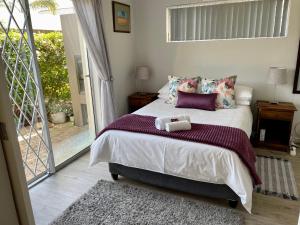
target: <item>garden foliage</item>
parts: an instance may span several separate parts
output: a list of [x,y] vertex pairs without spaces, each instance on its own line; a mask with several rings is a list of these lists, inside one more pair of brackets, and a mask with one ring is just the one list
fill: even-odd
[[[71,96],[65,55],[63,37],[61,32],[51,32],[47,33],[35,33],[34,35],[35,43],[40,71],[43,90],[46,101],[50,103],[69,102],[71,101]],[[10,44],[7,44],[5,50],[5,54],[9,54],[9,62],[10,68],[15,68],[16,56],[15,52]],[[23,61],[29,69],[30,60],[31,56],[30,55],[29,47],[23,43],[22,49],[20,52]],[[18,32],[11,31],[8,36],[16,49],[20,41],[20,35]],[[18,76],[22,83],[26,78],[26,72],[23,67],[19,66],[18,69]],[[24,96],[24,90],[19,86],[17,86],[17,96]],[[0,44],[1,46],[5,39],[5,34],[0,32]],[[11,81],[12,77],[12,73],[8,70],[7,75],[8,80]],[[16,100],[22,102],[22,99],[17,97]],[[29,84],[35,81],[31,80]],[[34,92],[31,96],[35,96]]]

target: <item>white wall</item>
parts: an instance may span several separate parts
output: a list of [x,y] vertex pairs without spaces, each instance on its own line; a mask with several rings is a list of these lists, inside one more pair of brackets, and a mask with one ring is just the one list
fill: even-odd
[[[300,32],[300,0],[292,0],[289,30],[288,38],[278,39],[233,40],[217,41],[209,41],[182,43],[166,43],[166,7],[181,4],[191,3],[193,1],[183,0],[135,0],[135,10],[136,54],[137,64],[144,64],[149,65],[152,69],[152,77],[147,87],[148,91],[157,91],[167,80],[167,75],[183,75],[190,76],[199,75],[213,78],[222,77],[231,74],[238,74],[238,83],[246,84],[254,88],[254,99],[270,100],[273,96],[273,87],[266,83],[269,66],[283,66],[289,68],[289,83],[279,88],[278,89],[278,100],[294,102],[300,110],[300,95],[292,95],[292,86],[296,62]],[[296,120],[300,121],[300,111],[296,114]]]
[[134,70],[135,66],[135,53],[134,49],[135,41],[134,17],[135,9],[133,2],[133,0],[122,0],[122,4],[123,3],[131,5],[132,28],[130,34],[126,33],[118,33],[113,31],[112,0],[102,0],[103,4],[104,18],[105,26],[104,26],[109,55],[112,71],[114,79],[114,89],[116,108],[118,115],[124,114],[128,112],[127,99],[128,95],[132,94],[135,90],[135,85],[133,75]]

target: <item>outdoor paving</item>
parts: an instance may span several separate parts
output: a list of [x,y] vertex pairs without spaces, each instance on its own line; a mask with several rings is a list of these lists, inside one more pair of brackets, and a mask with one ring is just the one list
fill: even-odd
[[[24,164],[25,173],[27,181],[31,180],[34,176],[33,172],[37,175],[44,172],[46,170],[45,166],[47,165],[47,155],[48,157],[47,149],[44,143],[39,140],[41,140],[39,136],[42,136],[42,132],[40,124],[36,124],[35,129],[32,129],[30,136],[30,126],[22,128],[20,131],[21,135],[18,136],[22,158],[26,165]],[[63,124],[53,124],[49,123],[49,127],[52,143],[55,161],[55,164],[61,163],[63,161],[73,153],[72,151],[74,147],[82,147],[90,141],[88,129],[88,126],[78,127],[74,126],[72,122],[68,122]],[[30,143],[31,148],[28,148],[28,143]],[[42,160],[40,161],[37,156]]]

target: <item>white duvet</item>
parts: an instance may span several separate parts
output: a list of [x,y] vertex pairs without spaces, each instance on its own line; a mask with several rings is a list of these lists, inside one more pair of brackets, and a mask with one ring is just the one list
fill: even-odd
[[[247,169],[240,159],[237,154],[232,151],[219,147],[179,140],[147,134],[140,134],[123,131],[112,131],[107,131],[94,141],[91,147],[91,151],[90,166],[100,162],[109,162],[171,175],[198,181],[228,185],[240,198],[243,205],[248,212],[251,213],[252,203],[252,193],[253,189],[251,177]],[[156,117],[178,115],[190,115],[192,123],[210,124],[228,126],[243,129],[250,137],[252,125],[252,114],[249,106],[239,106],[235,109],[224,109],[213,112],[194,109],[183,109],[176,108],[172,105],[164,103],[164,100],[159,99],[135,112],[134,114],[155,116]]]

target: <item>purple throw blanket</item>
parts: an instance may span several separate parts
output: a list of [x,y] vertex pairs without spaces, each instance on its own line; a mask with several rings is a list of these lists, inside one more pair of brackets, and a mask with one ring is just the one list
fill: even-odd
[[182,131],[172,132],[162,131],[155,128],[155,117],[149,116],[144,116],[132,114],[128,114],[120,118],[108,126],[100,132],[97,136],[98,137],[106,131],[111,130],[119,130],[131,132],[142,133],[166,137],[182,140],[212,145],[220,147],[234,151],[239,157],[248,169],[252,177],[253,181],[255,185],[261,184],[261,181],[259,177],[256,172],[255,165],[256,157],[253,149],[249,139],[245,132],[241,129],[223,126],[214,125],[198,124],[192,124],[192,129],[188,131]]

